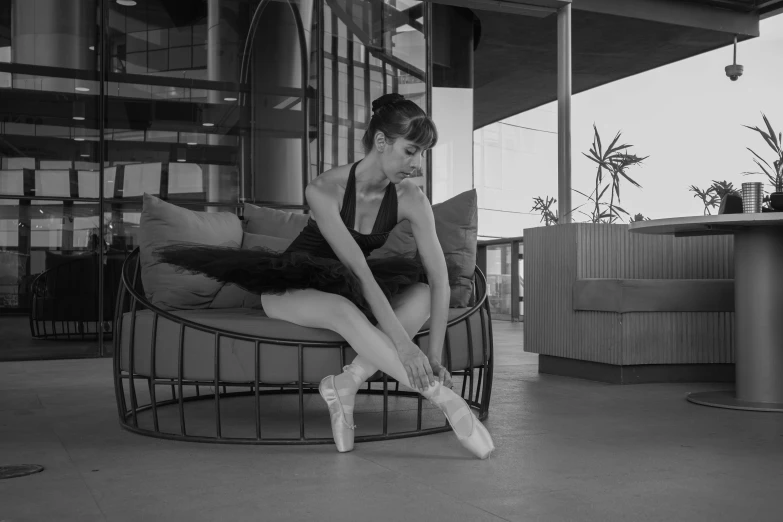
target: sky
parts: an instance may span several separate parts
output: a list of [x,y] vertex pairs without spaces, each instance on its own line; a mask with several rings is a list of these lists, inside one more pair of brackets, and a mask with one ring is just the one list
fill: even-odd
[[[732,182],[736,188],[746,181],[763,181],[762,177],[744,176],[742,172],[758,170],[747,147],[752,148],[771,163],[772,151],[758,134],[742,126],[747,125],[764,127],[761,112],[766,113],[777,133],[783,130],[783,14],[760,21],[760,37],[739,43],[737,63],[744,66],[744,74],[735,82],[726,77],[724,67],[732,63],[732,47],[727,47],[684,60],[575,95],[572,100],[572,186],[588,193],[594,181],[595,165],[581,154],[589,150],[593,137],[593,122],[597,125],[604,145],[620,130],[622,142],[633,145],[629,152],[650,157],[641,165],[628,172],[643,187],[621,186],[622,205],[630,214],[641,213],[650,219],[704,214],[704,206],[688,189],[691,184],[705,189],[715,180]],[[529,194],[557,196],[557,179],[530,179]],[[556,102],[535,111],[556,117]],[[584,201],[583,196],[572,194],[573,207]]]

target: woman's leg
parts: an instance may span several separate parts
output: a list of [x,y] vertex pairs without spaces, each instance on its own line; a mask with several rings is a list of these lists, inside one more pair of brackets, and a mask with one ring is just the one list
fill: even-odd
[[407,373],[399,359],[393,343],[385,333],[371,324],[367,318],[352,302],[341,296],[312,289],[291,290],[283,295],[263,295],[261,299],[264,310],[269,317],[288,321],[302,326],[329,329],[341,335],[363,359],[375,368],[380,369],[406,386],[412,387],[408,381]]
[[[290,291],[282,295],[262,295],[263,307],[269,317],[281,319],[304,326],[329,329],[338,333],[349,343],[360,356],[407,387],[414,389],[391,341],[385,333],[371,324],[367,318],[352,302],[340,296],[311,289]],[[463,400],[451,390],[437,383],[421,393],[439,407],[445,414],[462,444],[480,458],[487,458],[494,448],[491,438]],[[340,450],[340,444],[336,435],[335,439]],[[350,441],[351,448],[353,443],[352,435]]]
[[[418,283],[410,286],[400,293],[392,297],[390,303],[398,319],[410,338],[414,337],[429,317],[430,313],[430,292],[428,284]],[[369,359],[358,354],[351,363],[343,368],[343,373],[335,376],[335,386],[342,403],[347,422],[353,426],[353,412],[356,394],[358,390],[379,368],[372,364]]]
[[[392,297],[390,303],[396,316],[411,339],[415,336],[430,316],[430,294],[429,285],[422,283],[418,283],[410,286],[400,293]],[[364,376],[358,387],[378,370],[370,361],[358,354],[350,366],[357,370],[357,373]]]

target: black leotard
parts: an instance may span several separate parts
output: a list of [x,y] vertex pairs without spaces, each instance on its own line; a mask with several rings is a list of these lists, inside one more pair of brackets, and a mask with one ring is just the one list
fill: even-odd
[[[388,184],[377,215],[372,231],[368,234],[359,233],[354,229],[355,223],[356,197],[356,184],[355,173],[358,162],[351,167],[340,212],[341,219],[366,257],[374,250],[382,246],[388,237],[389,233],[397,223],[397,196],[395,184]],[[336,259],[335,253],[321,233],[317,223],[311,217],[307,224],[300,234],[286,250],[286,252],[306,252],[315,256]]]

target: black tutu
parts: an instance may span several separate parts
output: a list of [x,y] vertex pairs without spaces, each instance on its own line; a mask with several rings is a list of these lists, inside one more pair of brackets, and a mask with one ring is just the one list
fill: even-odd
[[[185,271],[199,273],[223,283],[231,283],[257,294],[282,294],[291,289],[315,289],[343,296],[353,302],[372,320],[372,312],[362,293],[360,281],[340,260],[315,256],[303,251],[279,252],[257,248],[250,250],[237,248],[184,243],[176,243],[154,249],[154,255],[162,262],[174,265]],[[383,293],[389,298],[402,291],[405,287],[418,282],[426,282],[425,270],[419,258],[387,257],[383,258],[368,258],[367,263]]]

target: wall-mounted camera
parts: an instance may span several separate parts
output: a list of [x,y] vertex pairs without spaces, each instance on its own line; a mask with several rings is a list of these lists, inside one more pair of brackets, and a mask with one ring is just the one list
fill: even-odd
[[743,73],[743,66],[735,63],[731,65],[726,66],[725,69],[726,74],[732,81],[736,81]]
[[737,35],[735,35],[734,40],[733,55],[734,57],[733,64],[725,67],[725,72],[728,77],[733,81],[735,81],[743,74],[744,68],[743,66],[736,63],[737,51]]

